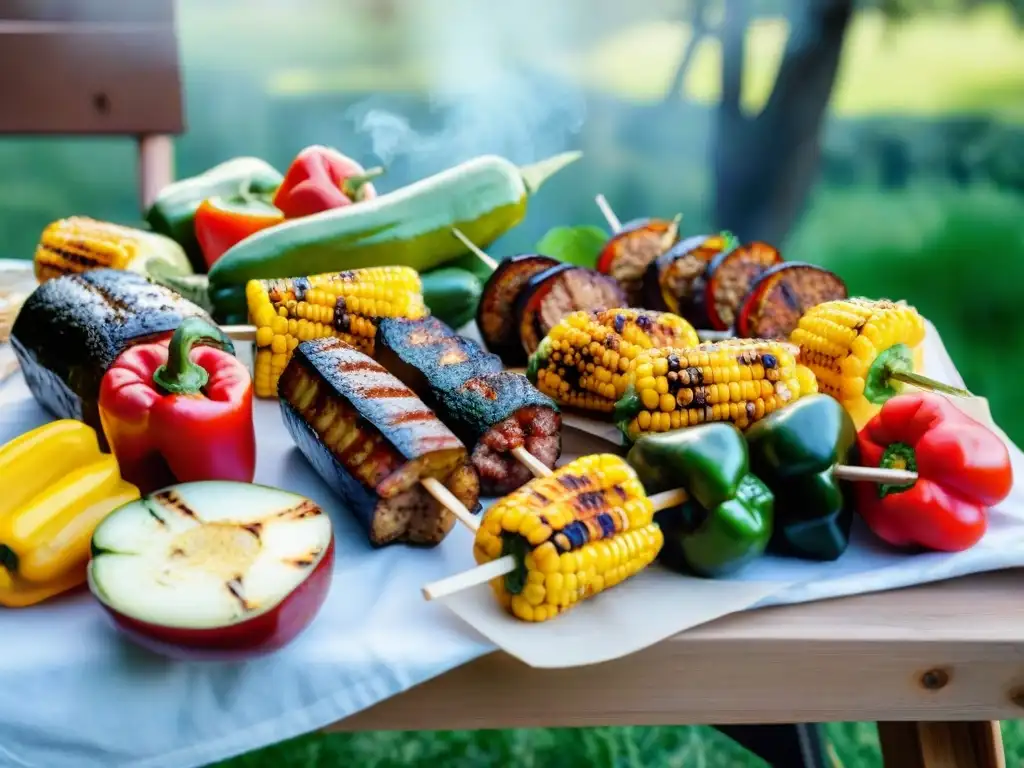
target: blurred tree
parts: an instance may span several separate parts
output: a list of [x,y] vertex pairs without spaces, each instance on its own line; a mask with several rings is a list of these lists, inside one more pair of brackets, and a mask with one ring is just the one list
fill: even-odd
[[[855,8],[871,7],[882,11],[893,23],[919,12],[964,12],[994,0],[790,0],[691,0],[682,6],[681,14],[691,31],[666,95],[666,102],[682,94],[687,71],[702,40],[713,34],[720,39],[722,55],[721,93],[712,145],[715,185],[714,224],[734,231],[743,238],[781,242],[801,215],[819,171],[823,128],[828,103],[836,78],[843,45]],[[774,85],[765,105],[757,114],[745,114],[742,104],[748,28],[755,17],[784,14],[790,30]],[[1024,25],[1024,0],[995,0],[1010,5],[1018,22]]]

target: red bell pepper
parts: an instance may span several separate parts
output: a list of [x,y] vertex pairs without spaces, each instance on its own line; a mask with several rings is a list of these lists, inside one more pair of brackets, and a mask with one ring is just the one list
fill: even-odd
[[987,509],[1005,499],[1012,489],[1013,475],[1009,452],[1003,441],[988,427],[966,415],[944,396],[928,392],[917,392],[896,396],[888,401],[858,435],[861,462],[866,466],[908,470],[918,473],[916,481],[903,485],[856,483],[858,511],[869,527],[881,538],[893,546],[922,548],[938,551],[960,551],[970,548],[982,538],[987,526]]
[[241,196],[231,198],[215,197],[204,200],[196,211],[194,220],[195,234],[208,269],[231,247],[252,234],[283,222],[285,216],[279,209],[260,199]]
[[99,400],[100,419],[109,444],[118,461],[124,479],[138,486],[144,495],[173,483],[206,480],[252,481],[255,473],[255,437],[253,419],[252,380],[245,365],[225,350],[200,344],[223,344],[224,338],[220,330],[197,318],[186,319],[170,338],[131,347],[120,355],[101,381]]
[[376,198],[376,192],[370,180],[382,174],[383,168],[365,169],[357,162],[328,147],[313,145],[302,150],[293,161],[273,199],[273,204],[282,211],[287,218],[298,218]]

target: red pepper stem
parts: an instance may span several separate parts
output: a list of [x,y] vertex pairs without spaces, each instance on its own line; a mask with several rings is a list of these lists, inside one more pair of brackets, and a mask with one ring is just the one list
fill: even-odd
[[224,337],[220,330],[200,318],[186,318],[175,331],[168,345],[168,361],[153,372],[153,381],[158,387],[171,394],[186,395],[199,393],[208,382],[209,374],[205,369],[191,361],[190,354],[193,347],[200,342],[211,342],[217,346],[224,346]]
[[887,379],[902,382],[926,391],[931,391],[961,397],[971,397],[972,393],[967,390],[942,383],[914,372],[895,369],[889,369]]
[[348,177],[342,184],[342,192],[353,200],[357,200],[361,199],[361,192],[364,185],[370,181],[382,175],[386,170],[382,167],[374,167],[361,174]]

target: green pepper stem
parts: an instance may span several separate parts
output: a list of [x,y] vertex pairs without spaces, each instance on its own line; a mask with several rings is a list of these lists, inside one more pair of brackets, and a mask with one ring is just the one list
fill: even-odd
[[222,348],[226,347],[227,339],[219,329],[200,318],[192,317],[184,320],[175,331],[169,343],[167,363],[156,369],[153,374],[153,382],[166,393],[183,395],[199,393],[208,382],[209,376],[207,371],[191,361],[190,354],[193,347],[201,341]]
[[352,176],[346,179],[342,184],[342,189],[343,193],[353,200],[362,200],[362,191],[364,186],[372,180],[384,174],[385,169],[379,166],[370,169],[361,174]]
[[886,371],[888,379],[908,384],[923,390],[937,392],[960,397],[971,397],[972,393],[967,390],[942,383],[930,378],[913,372],[887,367]]

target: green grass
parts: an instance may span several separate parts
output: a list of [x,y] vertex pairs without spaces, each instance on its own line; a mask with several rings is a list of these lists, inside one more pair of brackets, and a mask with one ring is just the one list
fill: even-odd
[[[453,732],[330,734],[304,737],[219,764],[217,768],[335,768],[343,765],[364,768],[433,768],[438,765],[447,768],[635,768],[753,768],[766,765],[709,727],[679,726]],[[871,723],[834,723],[825,725],[824,736],[843,768],[876,768],[881,765],[876,728]],[[1019,721],[1002,723],[1007,765],[1018,766],[1024,758],[1024,728]]]

